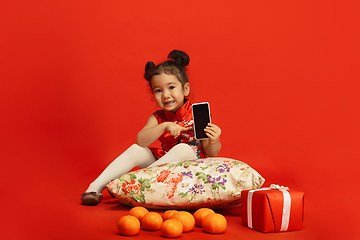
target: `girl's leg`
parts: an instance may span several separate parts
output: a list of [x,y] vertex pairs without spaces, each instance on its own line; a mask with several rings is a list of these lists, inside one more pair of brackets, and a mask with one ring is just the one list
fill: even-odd
[[174,162],[178,161],[191,160],[197,159],[197,157],[194,151],[189,145],[184,143],[181,143],[175,146],[168,152],[162,157],[156,161],[152,163],[149,167],[162,164]]
[[135,144],[130,147],[123,153],[112,162],[100,175],[94,182],[92,182],[84,194],[82,194],[81,203],[84,205],[97,205],[100,201],[102,195],[101,192],[110,181],[126,173],[134,167],[138,166],[141,168],[167,163],[186,160],[198,159],[194,151],[189,145],[181,143],[172,148],[170,151],[157,161],[156,160],[151,151],[151,150],[145,147],[141,147]]
[[130,171],[133,167],[138,166],[142,168],[146,167],[153,163],[156,160],[151,151],[151,150],[146,147],[141,147],[136,144],[134,144],[109,164],[106,168],[98,177],[95,181],[90,184],[86,192],[95,192],[100,194],[107,184],[114,179]]

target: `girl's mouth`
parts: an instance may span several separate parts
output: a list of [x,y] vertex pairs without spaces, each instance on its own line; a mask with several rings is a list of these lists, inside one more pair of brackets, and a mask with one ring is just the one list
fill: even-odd
[[167,105],[169,105],[175,102],[176,101],[169,101],[162,103],[166,106]]

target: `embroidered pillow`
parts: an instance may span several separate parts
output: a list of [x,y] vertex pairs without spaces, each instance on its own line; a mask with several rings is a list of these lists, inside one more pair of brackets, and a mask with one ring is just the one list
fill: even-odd
[[106,188],[117,197],[121,203],[130,206],[142,206],[151,209],[197,209],[203,207],[207,207],[215,209],[223,209],[240,206],[241,194],[241,190],[255,189],[260,188],[263,184],[265,179],[247,164],[240,161],[227,158],[205,158],[203,159],[189,160],[165,164],[142,169],[125,174],[109,183]]

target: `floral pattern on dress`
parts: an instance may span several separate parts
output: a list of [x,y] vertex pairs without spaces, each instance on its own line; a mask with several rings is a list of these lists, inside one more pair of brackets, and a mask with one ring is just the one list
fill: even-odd
[[123,204],[131,206],[143,206],[152,209],[196,209],[202,207],[210,207],[215,209],[235,207],[240,205],[241,191],[243,190],[260,188],[263,184],[265,180],[261,175],[244,162],[227,158],[205,158],[164,164],[143,169],[128,173],[114,180],[107,185],[108,190],[112,192]]

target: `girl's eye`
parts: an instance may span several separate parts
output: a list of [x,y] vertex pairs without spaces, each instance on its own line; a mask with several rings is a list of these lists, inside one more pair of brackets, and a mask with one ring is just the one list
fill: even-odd
[[175,88],[175,86],[171,86],[169,87],[171,90]]
[[160,89],[156,89],[154,92],[154,93],[158,93],[162,91]]

